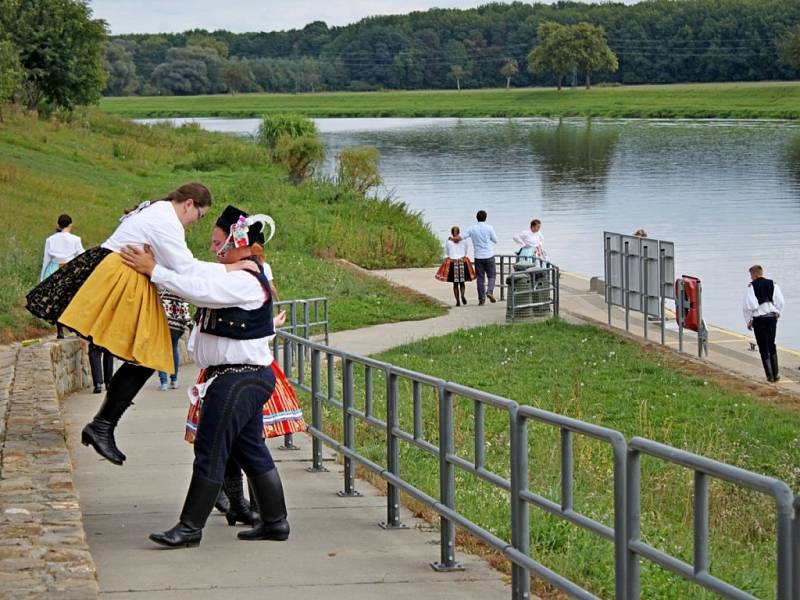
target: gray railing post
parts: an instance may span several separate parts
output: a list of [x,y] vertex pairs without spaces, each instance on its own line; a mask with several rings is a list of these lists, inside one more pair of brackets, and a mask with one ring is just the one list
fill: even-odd
[[[386,380],[386,416],[387,470],[396,477],[400,479],[400,453],[399,440],[395,434],[395,429],[399,428],[398,397],[398,376],[387,369],[385,374]],[[379,523],[383,529],[405,529],[408,527],[400,521],[400,493],[398,487],[387,481],[387,521]]]
[[[353,380],[353,362],[348,356],[342,357],[343,377],[342,410],[343,418],[343,429],[344,447],[350,450],[354,450],[355,430],[354,417],[352,413],[354,389]],[[336,493],[341,497],[356,497],[362,495],[355,488],[354,484],[355,480],[355,465],[353,461],[350,457],[344,456],[344,489]]]
[[[455,482],[454,467],[449,458],[454,452],[454,436],[452,419],[453,407],[452,393],[441,386],[439,390],[439,453],[440,485],[440,502],[449,509],[455,509]],[[445,517],[440,516],[440,560],[430,564],[435,571],[447,571],[464,570],[463,566],[455,560],[455,525]]]
[[793,543],[793,563],[792,567],[793,577],[792,588],[794,600],[800,600],[800,495],[797,495],[794,501]]
[[[511,492],[512,546],[525,556],[529,556],[530,550],[530,534],[529,511],[528,503],[522,498],[522,492],[527,489],[528,472],[527,421],[513,409],[510,414],[510,422],[511,434],[510,438],[511,466],[510,476]],[[527,569],[512,562],[512,600],[528,600],[530,596],[530,575]]]
[[630,600],[640,600],[640,560],[638,554],[629,548],[631,543],[639,541],[641,532],[640,525],[640,513],[641,509],[640,496],[640,478],[641,474],[640,455],[637,450],[629,450],[627,460],[627,471],[626,475],[627,491],[627,521],[625,529],[627,539],[625,543],[627,557],[626,562],[626,598]]
[[[312,426],[313,430],[322,431],[321,383],[321,351],[316,349],[312,349],[311,360],[311,394]],[[311,472],[322,472],[327,470],[322,463],[322,442],[316,435],[312,435],[312,466],[307,470]]]

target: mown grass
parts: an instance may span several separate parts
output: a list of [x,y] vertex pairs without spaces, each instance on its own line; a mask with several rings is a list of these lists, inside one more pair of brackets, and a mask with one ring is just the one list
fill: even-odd
[[39,323],[24,310],[24,294],[38,282],[44,239],[53,231],[58,214],[69,213],[74,221],[74,233],[82,237],[85,248],[102,242],[113,230],[123,209],[144,199],[158,197],[188,181],[201,180],[209,186],[216,200],[209,216],[187,232],[188,245],[200,259],[213,259],[207,249],[212,223],[228,202],[254,212],[269,212],[277,221],[277,235],[266,249],[283,299],[322,295],[330,297],[332,329],[344,329],[382,322],[440,315],[444,310],[431,301],[401,297],[389,286],[335,265],[329,258],[340,257],[367,267],[431,266],[440,256],[441,246],[419,215],[410,213],[402,203],[364,199],[326,182],[312,182],[295,187],[287,182],[285,172],[271,164],[262,148],[234,137],[206,132],[196,127],[142,126],[94,110],[75,114],[71,122],[45,121],[19,112],[5,111],[5,122],[0,125],[0,210],[7,221],[7,232],[0,242],[0,336],[7,340],[31,334]]
[[[377,356],[380,360],[620,431],[628,438],[642,436],[763,474],[780,478],[796,489],[800,483],[800,417],[797,411],[771,406],[749,394],[733,392],[711,380],[679,373],[661,352],[645,353],[641,346],[590,326],[573,326],[557,321],[532,325],[495,326],[463,331],[397,348]],[[715,481],[710,488],[711,572],[761,598],[774,597],[775,511],[767,497]],[[613,545],[533,507],[531,511],[531,556],[604,598],[614,598]],[[642,536],[646,542],[692,563],[692,475],[688,471],[645,457],[642,464]],[[575,509],[613,528],[612,457],[609,446],[578,436],[575,442]],[[510,541],[508,494],[464,472],[457,472],[456,507],[467,517],[503,538]],[[560,499],[559,430],[530,422],[529,427],[530,489],[558,503]],[[716,597],[643,559],[642,564],[642,598],[676,599]],[[502,410],[486,407],[486,467],[504,478],[509,478],[509,417]],[[401,445],[401,475],[432,496],[438,497],[438,459],[403,441]],[[456,397],[454,407],[456,454],[468,460],[474,460],[473,402]],[[372,460],[386,467],[384,433],[359,424],[356,431],[356,446]],[[429,389],[422,394],[422,438],[438,445],[438,411],[434,395]],[[414,432],[411,386],[400,385],[400,425],[406,432]],[[375,376],[373,414],[386,420],[383,377]],[[326,430],[339,432],[341,419],[339,411],[326,411]],[[355,369],[356,390],[363,389],[363,370]],[[364,395],[357,395],[356,409],[365,410]],[[544,588],[539,593],[551,597]]]
[[170,97],[112,97],[101,100],[101,108],[110,113],[136,118],[190,116],[253,117],[288,111],[314,117],[492,117],[571,116],[624,118],[747,118],[800,119],[800,82],[755,82],[751,83],[683,84],[580,88],[566,88],[559,92],[553,88],[541,88],[474,90],[398,91],[351,93],[279,94],[250,94]]

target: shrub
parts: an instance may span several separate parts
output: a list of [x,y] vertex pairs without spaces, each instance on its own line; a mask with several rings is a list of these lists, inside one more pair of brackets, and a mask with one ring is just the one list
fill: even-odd
[[282,136],[288,136],[291,138],[298,138],[304,136],[319,136],[318,131],[313,121],[300,115],[290,114],[276,114],[264,116],[256,137],[257,143],[271,150],[275,150]]
[[382,186],[383,182],[379,172],[380,152],[374,147],[366,146],[365,147],[347,148],[343,149],[338,156],[337,177],[338,183],[353,190],[364,197],[370,188]]
[[289,173],[289,178],[292,183],[298,183],[312,175],[320,163],[324,160],[325,152],[325,146],[317,133],[293,137],[285,134],[279,138],[273,152],[273,161],[286,167]]

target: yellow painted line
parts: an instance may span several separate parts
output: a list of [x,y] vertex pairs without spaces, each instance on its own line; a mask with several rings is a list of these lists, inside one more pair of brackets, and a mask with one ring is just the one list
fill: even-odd
[[774,383],[783,384],[792,384],[796,383],[794,380],[788,379],[782,376],[781,375],[781,379],[777,382]]

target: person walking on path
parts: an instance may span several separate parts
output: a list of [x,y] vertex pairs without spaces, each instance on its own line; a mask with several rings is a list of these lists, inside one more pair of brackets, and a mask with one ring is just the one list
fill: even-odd
[[473,244],[475,261],[476,279],[479,305],[484,305],[487,297],[493,304],[496,300],[493,293],[496,279],[496,270],[493,245],[497,243],[497,237],[493,227],[486,223],[487,215],[486,211],[480,210],[476,214],[477,223],[471,226],[464,234],[463,239],[471,239]]
[[[62,266],[84,252],[81,240],[77,235],[72,234],[72,218],[67,214],[63,214],[58,217],[56,231],[46,239],[45,243],[40,281],[45,280]],[[61,340],[64,336],[62,324],[57,324],[57,338]]]
[[547,259],[543,244],[543,237],[540,232],[541,228],[541,221],[538,219],[533,219],[530,223],[529,229],[524,230],[513,236],[513,241],[521,246],[517,253],[519,259],[531,258],[535,257],[543,260]]
[[162,289],[159,293],[166,314],[171,337],[174,366],[174,372],[170,373],[159,371],[159,389],[165,392],[168,388],[168,374],[169,376],[169,389],[178,389],[178,373],[180,364],[179,341],[187,329],[192,320],[189,305],[185,300]]
[[134,247],[126,248],[122,254],[127,264],[159,285],[200,307],[190,341],[198,364],[205,372],[205,381],[194,388],[198,400],[202,399],[201,415],[195,436],[193,474],[178,524],[168,530],[150,535],[152,541],[171,548],[198,546],[204,526],[222,487],[228,461],[231,455],[248,475],[260,512],[260,523],[250,530],[237,534],[243,540],[286,540],[290,536],[286,505],[280,477],[269,451],[262,438],[263,426],[262,416],[263,406],[273,392],[276,380],[271,365],[273,358],[268,341],[274,333],[273,306],[269,284],[261,267],[262,248],[266,241],[263,232],[264,223],[272,226],[271,219],[265,215],[249,216],[244,212],[229,205],[220,216],[212,233],[212,246],[223,264],[244,259],[250,260],[259,267],[257,272],[234,272],[211,277],[196,277],[178,274],[157,264],[150,253]]
[[743,316],[748,329],[754,331],[755,336],[767,380],[774,383],[780,379],[777,351],[775,342],[777,322],[784,307],[784,297],[778,285],[763,276],[763,268],[759,265],[753,265],[749,270],[751,281],[744,296],[743,305]]
[[125,215],[112,235],[101,245],[87,250],[56,271],[27,294],[27,309],[34,315],[50,322],[62,324],[125,362],[112,377],[106,397],[92,421],[82,431],[82,443],[93,447],[96,452],[114,464],[122,465],[126,457],[115,444],[114,431],[121,417],[154,370],[173,371],[173,362],[169,330],[166,317],[156,289],[145,276],[125,266],[119,252],[128,245],[149,246],[158,263],[177,272],[209,277],[231,270],[253,267],[252,263],[226,265],[197,261],[185,242],[185,229],[207,214],[212,202],[211,192],[203,185],[195,182],[180,187],[159,200],[143,202]]
[[459,226],[452,226],[451,231],[451,236],[446,243],[446,257],[437,271],[435,278],[440,281],[452,282],[456,306],[467,305],[465,294],[465,282],[475,280],[475,270],[467,255],[467,242],[460,238],[460,230]]

